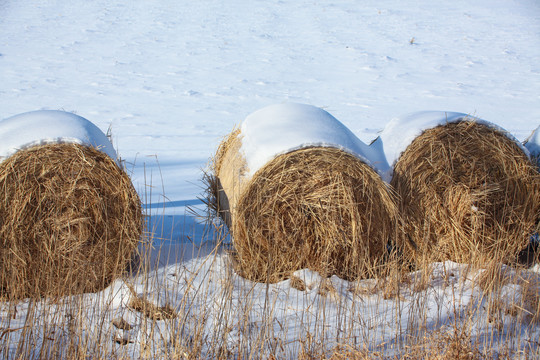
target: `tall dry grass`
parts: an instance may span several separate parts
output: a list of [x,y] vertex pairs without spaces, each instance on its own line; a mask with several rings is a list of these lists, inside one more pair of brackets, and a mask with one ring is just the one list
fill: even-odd
[[[0,357],[12,359],[127,359],[228,359],[235,358],[258,359],[456,359],[512,358],[533,359],[540,355],[540,347],[529,334],[537,334],[540,325],[539,276],[528,271],[509,268],[499,264],[480,271],[469,266],[450,263],[437,263],[412,273],[398,270],[384,278],[347,282],[335,277],[314,277],[304,272],[296,273],[295,278],[275,284],[253,283],[237,276],[221,249],[197,259],[187,267],[181,263],[155,270],[140,268],[140,272],[125,276],[100,293],[71,296],[58,299],[27,300],[1,303]],[[162,257],[170,256],[163,248]]]

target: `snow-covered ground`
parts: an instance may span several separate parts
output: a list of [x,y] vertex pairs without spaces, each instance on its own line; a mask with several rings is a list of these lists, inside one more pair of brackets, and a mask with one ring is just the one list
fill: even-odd
[[[278,0],[120,1],[0,0],[0,120],[32,110],[63,110],[76,113],[97,125],[105,133],[111,128],[115,148],[127,166],[149,214],[153,215],[152,227],[162,244],[179,244],[190,240],[199,243],[212,235],[186,208],[201,205],[198,199],[203,189],[199,178],[222,137],[253,112],[268,105],[290,101],[320,106],[350,129],[363,142],[369,144],[392,119],[412,112],[432,110],[470,114],[506,129],[522,142],[540,125],[540,6],[537,0],[420,1],[282,1]],[[293,349],[296,339],[312,322],[304,310],[322,298],[315,291],[318,279],[307,293],[297,293],[284,282],[262,290],[288,293],[275,299],[276,318]],[[384,343],[394,328],[376,321],[396,312],[393,304],[382,310],[368,301],[346,305],[373,329],[373,344]],[[190,279],[189,271],[207,267],[203,256],[187,256],[181,276],[176,265],[160,268],[157,278]],[[421,298],[435,307],[458,295],[442,282],[434,285],[432,295]],[[153,294],[161,300],[176,305],[200,295],[182,297],[185,292],[177,285],[178,293]],[[433,327],[450,325],[455,309],[438,311],[439,320],[429,321]],[[479,299],[464,278],[464,291],[458,302],[464,306]],[[233,278],[242,296],[231,295],[237,301],[255,285]],[[133,355],[140,350],[142,329],[134,329],[130,339],[135,339]],[[225,260],[220,256],[207,271],[222,274]],[[350,300],[339,279],[332,279],[341,299]],[[332,318],[342,316],[341,307],[333,307],[326,322],[333,326]],[[540,336],[537,329],[517,340],[524,344]],[[110,308],[128,312],[119,296]],[[105,292],[124,294],[123,284],[116,284]],[[219,318],[219,308],[209,309],[209,320]],[[260,301],[268,301],[269,296],[255,297],[253,308],[255,312]],[[295,330],[298,316],[307,316],[304,326]],[[457,277],[462,265],[446,264]],[[24,318],[15,319],[9,327],[24,326]],[[209,290],[214,297],[226,290],[216,287]],[[249,312],[253,325],[256,329],[258,314]],[[208,305],[203,302],[195,302],[194,309]],[[242,302],[230,301],[236,308]],[[397,327],[407,325],[396,320]]]

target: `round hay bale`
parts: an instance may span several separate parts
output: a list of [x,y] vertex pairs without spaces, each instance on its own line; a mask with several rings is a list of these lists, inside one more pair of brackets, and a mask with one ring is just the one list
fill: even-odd
[[515,261],[519,251],[527,246],[540,210],[540,193],[535,171],[530,160],[521,146],[507,135],[493,126],[463,117],[451,122],[426,130],[410,144],[395,163],[391,184],[401,199],[400,210],[403,232],[398,238],[398,243],[412,262],[452,260],[457,262]]
[[[322,110],[311,107],[287,104],[277,106],[245,121],[241,129],[235,130],[221,143],[214,160],[215,197],[220,215],[232,233],[234,249],[233,263],[237,271],[244,277],[255,281],[276,282],[288,277],[296,270],[307,268],[320,272],[324,276],[336,275],[347,280],[374,276],[383,265],[387,244],[394,232],[396,207],[388,188],[374,169],[358,156],[339,146],[337,133],[345,134],[348,140],[360,141],[341,128],[342,124]],[[280,142],[285,138],[296,139],[309,130],[303,121],[295,121],[306,114],[311,126],[321,127],[311,122],[323,121],[321,126],[333,124],[340,128],[330,134],[337,144],[333,145],[326,141],[301,142],[293,147],[291,142],[270,151],[273,156],[255,171],[249,165],[254,153],[260,155],[275,145],[274,141],[256,141],[257,136],[273,137],[276,132],[281,135],[274,140]],[[272,130],[261,125],[265,120]],[[253,128],[263,129],[254,134]],[[266,156],[255,156],[256,161]],[[251,145],[252,153],[246,153]]]
[[69,143],[33,146],[17,152],[0,163],[0,254],[1,296],[11,299],[19,299],[25,297],[60,296],[101,290],[126,269],[138,245],[143,227],[140,200],[128,176],[110,156],[90,146]]

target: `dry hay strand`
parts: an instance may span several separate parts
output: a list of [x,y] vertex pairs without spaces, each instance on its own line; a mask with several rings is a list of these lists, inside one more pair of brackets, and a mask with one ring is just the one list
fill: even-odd
[[536,155],[531,155],[531,160],[536,167],[537,171],[540,172],[540,154]]
[[514,261],[519,251],[527,246],[540,210],[540,188],[536,172],[530,160],[520,147],[504,134],[485,125],[470,121],[463,121],[440,126],[426,131],[412,142],[396,163],[391,184],[401,198],[400,208],[402,233],[398,237],[398,243],[408,258],[414,262],[450,260],[463,263],[474,262],[486,263],[491,260]]
[[234,254],[233,263],[236,271],[243,277],[259,282],[277,282],[290,276],[292,272],[306,267],[325,276],[335,275],[348,280],[375,276],[383,266],[388,241],[395,231],[396,205],[389,189],[374,170],[354,156],[338,149],[314,147],[297,150],[275,157],[248,179],[245,158],[240,154],[241,134],[237,129],[221,143],[214,164],[214,200],[221,216],[233,235]]
[[441,329],[425,333],[423,336],[411,337],[408,344],[405,345],[405,354],[400,358],[405,360],[414,359],[449,360],[479,360],[493,358],[480,350],[474,343],[471,338],[469,330],[465,328],[456,328],[445,331]]
[[153,320],[158,321],[168,319],[175,319],[178,315],[175,309],[169,305],[161,306],[154,305],[153,303],[146,299],[142,297],[132,297],[127,305],[127,307],[141,313],[147,317]]
[[16,153],[0,164],[0,240],[1,298],[20,299],[24,297],[59,296],[101,290],[126,269],[138,245],[143,228],[140,200],[128,176],[110,157],[94,148],[75,144],[53,144],[33,147]]
[[289,277],[290,283],[290,287],[295,289],[299,291],[306,291],[307,289],[306,282],[297,276],[293,275]]

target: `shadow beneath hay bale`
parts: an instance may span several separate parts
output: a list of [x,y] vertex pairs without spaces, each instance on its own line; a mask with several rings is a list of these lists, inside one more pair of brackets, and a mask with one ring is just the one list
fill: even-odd
[[145,216],[145,228],[147,233],[145,235],[152,244],[158,245],[162,242],[175,242],[180,243],[187,242],[200,243],[209,240],[209,233],[211,229],[211,223],[206,219],[207,215],[201,215],[191,214],[189,208],[174,209],[181,214],[176,213],[172,214],[161,214],[161,213]]
[[165,241],[167,242],[161,242],[155,246],[151,246],[144,245],[139,248],[138,255],[128,267],[126,274],[130,276],[135,276],[157,270],[166,267],[189,261],[196,258],[204,258],[214,253],[220,253],[220,244],[210,243],[199,243],[199,244],[183,242]]
[[141,256],[133,261],[130,271],[131,275],[141,271],[149,271],[175,264],[188,261],[196,257],[206,256],[230,241],[226,228],[219,221],[214,211],[208,208],[214,205],[202,206],[213,201],[209,199],[210,195],[206,194],[204,198],[197,199],[165,202],[146,206],[148,215],[145,216],[145,232],[138,252]]
[[201,200],[197,199],[192,199],[190,200],[182,200],[170,201],[153,203],[148,206],[146,206],[146,209],[164,209],[169,208],[184,207],[189,206],[200,205],[201,204]]
[[518,258],[517,263],[524,266],[528,268],[536,264],[540,263],[540,242],[537,235],[529,244],[529,245],[518,254]]

